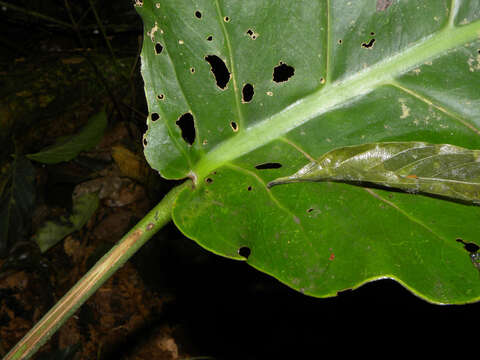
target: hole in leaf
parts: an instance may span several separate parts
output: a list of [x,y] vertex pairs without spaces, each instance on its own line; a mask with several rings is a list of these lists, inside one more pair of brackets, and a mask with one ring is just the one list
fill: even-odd
[[254,93],[254,89],[252,85],[248,83],[244,85],[242,91],[242,101],[245,103],[247,103],[251,101],[253,97]]
[[365,42],[361,44],[362,47],[368,49],[374,48],[373,47],[375,42],[376,41],[374,37],[373,39],[372,39],[367,43]]
[[190,71],[192,74],[195,73],[195,68],[193,67],[189,69],[191,70]]
[[237,132],[238,130],[238,126],[236,122],[232,121],[230,124],[231,127],[234,132]]
[[208,185],[209,184],[213,182],[213,179],[209,178],[206,178],[205,181]]
[[144,146],[147,146],[147,141],[145,137],[144,136],[143,141]]
[[223,60],[218,57],[219,56],[213,55],[209,55],[204,58],[211,66],[211,70],[215,78],[217,86],[223,90],[226,86],[230,78],[230,73]]
[[210,34],[207,38],[207,41],[212,41],[213,40],[213,36],[211,35]]
[[191,113],[187,112],[179,117],[179,118],[176,122],[176,123],[181,130],[181,134],[183,139],[190,145],[194,143],[196,135],[193,116]]
[[462,239],[461,238],[457,238],[456,241],[461,243],[464,245],[464,249],[470,253],[476,253],[479,249],[480,251],[480,247],[474,243],[470,243],[466,242]]
[[274,162],[270,163],[269,161],[269,163],[265,163],[256,165],[255,168],[259,170],[270,169],[277,169],[282,167],[282,164]]
[[151,116],[151,120],[154,121],[158,120],[160,117],[158,113],[152,113]]
[[231,19],[227,16],[225,16],[224,19],[225,22],[229,22],[230,20]]
[[339,39],[338,42],[339,45],[341,45],[343,41],[341,40],[343,39]]
[[256,40],[257,36],[257,35],[252,29],[248,29],[246,33],[252,40]]
[[201,12],[197,10],[195,13],[195,18],[196,16],[199,20],[202,16]]
[[277,82],[283,82],[289,80],[289,78],[293,76],[295,71],[293,67],[286,64],[280,61],[280,65],[276,66],[274,69],[273,77],[273,81]]
[[157,99],[160,100],[164,100],[164,96],[165,98],[164,94],[159,94],[158,96],[157,94]]
[[247,190],[250,191],[252,190],[252,186],[248,186]]
[[238,250],[238,254],[241,256],[246,258],[247,260],[251,253],[251,249],[245,245]]
[[370,32],[370,35],[373,36],[375,35],[375,32],[371,31],[373,32]]
[[309,208],[308,210],[307,208],[307,213],[311,213],[314,209],[315,208]]
[[159,43],[157,42],[155,45],[155,52],[158,56],[163,50],[163,46]]

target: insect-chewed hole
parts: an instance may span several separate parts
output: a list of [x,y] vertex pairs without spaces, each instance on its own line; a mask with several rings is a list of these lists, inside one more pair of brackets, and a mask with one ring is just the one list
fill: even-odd
[[240,248],[239,247],[238,253],[239,255],[248,259],[251,253],[251,249],[249,247],[245,246],[244,246]]
[[225,22],[229,22],[230,21],[230,17],[226,16],[225,15],[224,20]]
[[192,68],[191,66],[190,71],[193,75],[195,72],[195,68],[193,67]]
[[157,94],[157,99],[160,100],[164,100],[165,97],[164,94],[159,94],[158,96]]
[[252,29],[248,29],[246,33],[252,40],[256,40],[257,36],[257,35]]
[[264,163],[256,165],[255,168],[259,170],[272,169],[277,169],[282,167],[282,165],[281,163],[273,162],[267,162],[269,163]]
[[247,103],[251,101],[254,95],[254,90],[253,85],[252,85],[248,83],[244,85],[242,91],[242,102]]
[[341,40],[343,39],[340,39],[337,41],[339,45],[341,45],[343,41]]
[[273,77],[273,81],[279,83],[277,82],[281,82],[288,81],[294,74],[295,70],[293,67],[286,64],[282,62],[280,62],[280,64],[274,68]]
[[208,185],[209,184],[213,182],[213,179],[211,178],[206,178],[205,181]]
[[205,60],[211,65],[211,70],[215,78],[217,86],[223,90],[226,86],[230,78],[230,73],[227,67],[222,59],[215,55],[206,55]]
[[371,37],[372,36],[375,36],[375,32],[371,31],[373,32],[370,32]]
[[163,50],[163,46],[159,43],[157,42],[155,45],[155,52],[158,56]]
[[308,213],[311,213],[314,209],[315,208],[309,208],[309,210],[308,208],[306,212]]
[[154,121],[158,120],[160,117],[158,113],[152,113],[151,116],[151,120]]
[[459,238],[457,238],[456,241],[461,243],[464,245],[464,249],[470,253],[475,253],[479,251],[480,249],[480,247],[474,243],[465,242],[463,239]]
[[205,39],[208,41],[212,41],[213,40],[213,36],[211,35],[210,35]]
[[144,136],[143,141],[144,146],[147,146],[147,141],[145,137]]
[[201,19],[202,15],[202,13],[201,12],[197,10],[196,12],[195,10],[195,17],[198,17],[196,18]]
[[233,120],[230,124],[231,127],[234,132],[237,132],[238,130],[238,126],[236,122],[234,121]]
[[179,117],[179,118],[176,122],[177,126],[181,129],[181,135],[184,140],[190,145],[192,145],[193,144],[195,140],[196,134],[193,115],[189,112],[187,112]]
[[247,190],[250,191],[252,190],[252,186],[248,186]]
[[373,38],[367,43],[368,42],[364,42],[360,45],[364,48],[369,49],[373,48],[375,41],[376,41],[375,38]]

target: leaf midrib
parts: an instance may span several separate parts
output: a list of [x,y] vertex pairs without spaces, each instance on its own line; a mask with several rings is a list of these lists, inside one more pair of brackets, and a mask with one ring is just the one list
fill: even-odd
[[342,105],[359,96],[364,95],[381,86],[389,84],[398,76],[430,60],[439,56],[445,52],[480,37],[480,20],[461,27],[453,27],[449,25],[442,30],[419,41],[404,51],[400,53],[377,63],[364,70],[330,84],[328,83],[322,88],[288,106],[281,111],[267,118],[219,144],[203,157],[196,165],[193,170],[196,175],[197,181],[201,181],[213,170],[276,139],[309,121]]

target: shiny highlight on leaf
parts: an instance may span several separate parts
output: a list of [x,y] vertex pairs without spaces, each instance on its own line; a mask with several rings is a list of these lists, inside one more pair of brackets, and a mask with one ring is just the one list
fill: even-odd
[[269,188],[276,185],[297,182],[311,182],[330,181],[352,183],[359,185],[373,184],[388,188],[398,189],[411,193],[422,193],[476,204],[480,204],[480,150],[471,150],[448,144],[431,144],[423,142],[384,142],[351,146],[335,149],[322,156],[319,160],[311,162],[291,176],[277,179],[268,184]]

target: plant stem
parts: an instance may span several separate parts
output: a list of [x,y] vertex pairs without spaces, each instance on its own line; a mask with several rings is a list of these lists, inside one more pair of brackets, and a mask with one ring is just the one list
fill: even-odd
[[54,306],[15,346],[6,356],[3,360],[12,360],[27,359],[35,353],[85,301],[129,259],[149,239],[170,220],[173,206],[177,196],[182,190],[191,185],[191,181],[187,181],[172,189],[157,206],[153,209],[138,223],[106,254],[83,277]]

